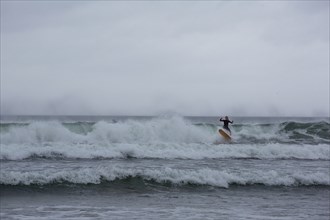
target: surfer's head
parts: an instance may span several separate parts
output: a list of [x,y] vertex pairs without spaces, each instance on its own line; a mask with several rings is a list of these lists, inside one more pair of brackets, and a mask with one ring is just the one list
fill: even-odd
[[229,120],[228,116],[225,116],[225,119],[228,120]]

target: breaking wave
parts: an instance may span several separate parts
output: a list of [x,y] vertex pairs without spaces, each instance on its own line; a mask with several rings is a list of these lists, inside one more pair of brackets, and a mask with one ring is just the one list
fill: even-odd
[[[155,118],[148,120],[130,120],[119,122],[112,121],[110,122],[101,121],[97,122],[76,122],[68,123],[56,121],[39,121],[27,123],[1,123],[0,127],[1,143],[6,144],[29,143],[52,142],[67,142],[71,143],[82,142],[125,143],[150,143],[154,142],[177,143],[212,143],[219,137],[217,133],[219,126],[218,124],[197,123],[195,124],[190,121],[178,116],[173,117],[161,118]],[[285,122],[268,124],[234,124],[232,127],[234,143],[294,143],[309,144],[330,143],[330,125],[328,121],[308,122],[300,122],[289,121]]]
[[148,120],[130,120],[119,122],[112,121],[108,122],[103,121],[95,122],[72,122],[68,123],[56,121],[38,121],[27,123],[0,123],[0,130],[0,160],[19,160],[33,158],[75,158],[79,159],[108,158],[163,158],[168,159],[177,158],[188,159],[221,158],[292,159],[320,159],[329,160],[330,156],[329,144],[330,140],[330,127],[328,122],[322,121],[305,123],[292,121],[269,124],[236,124],[232,126],[233,139],[232,143],[226,143],[222,140],[217,131],[219,127],[217,124],[195,123],[178,116],[173,117],[155,118]]
[[57,142],[75,143],[79,142],[100,143],[143,143],[160,142],[185,143],[208,142],[217,135],[214,131],[195,126],[182,118],[177,117],[171,118],[160,118],[147,121],[139,121],[131,120],[116,123],[103,121],[92,123],[81,122],[73,123],[61,123],[57,121],[48,121],[34,122],[27,124],[1,124],[1,140],[3,144],[26,143]]
[[321,172],[316,172],[307,174],[297,173],[281,173],[273,170],[267,171],[253,171],[241,173],[233,173],[226,171],[213,170],[208,168],[196,170],[185,170],[169,168],[157,169],[146,169],[140,170],[136,168],[127,168],[113,167],[109,168],[103,167],[99,167],[96,169],[86,168],[77,170],[52,172],[46,171],[20,172],[16,171],[6,172],[1,172],[0,184],[13,186],[18,185],[39,185],[66,184],[70,185],[74,184],[101,184],[106,182],[123,181],[131,179],[140,179],[144,182],[152,182],[169,185],[185,185],[189,184],[198,185],[206,185],[218,187],[223,187],[227,188],[231,185],[255,185],[278,186],[329,186],[330,184],[329,175]]
[[329,146],[325,144],[315,145],[294,145],[278,144],[256,145],[235,144],[237,145],[227,144],[218,145],[210,144],[151,144],[147,145],[139,144],[120,144],[98,145],[78,144],[72,145],[60,144],[47,144],[43,146],[38,145],[32,146],[27,146],[22,144],[14,145],[5,145],[1,147],[0,156],[0,160],[20,160],[38,158],[53,158],[62,159],[66,158],[81,159],[103,159],[126,158],[143,158],[166,159],[223,159],[227,158],[248,159],[291,159],[314,160],[330,160],[330,150]]

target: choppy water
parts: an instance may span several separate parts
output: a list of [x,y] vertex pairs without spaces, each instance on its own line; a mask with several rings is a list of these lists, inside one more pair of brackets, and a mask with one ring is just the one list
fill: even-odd
[[183,219],[329,219],[330,159],[330,127],[328,118],[233,118],[234,122],[232,127],[233,141],[229,143],[222,140],[217,131],[221,124],[216,117],[188,117],[172,116],[150,117],[99,117],[83,116],[61,117],[2,117],[0,127],[1,149],[0,153],[1,215],[1,219],[47,219],[67,218],[77,219]]

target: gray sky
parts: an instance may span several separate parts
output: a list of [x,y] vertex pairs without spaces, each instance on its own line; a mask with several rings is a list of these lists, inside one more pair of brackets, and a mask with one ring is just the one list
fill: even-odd
[[51,1],[47,2],[35,1],[1,1],[1,114],[92,114],[115,115],[153,115],[170,111],[185,115],[283,116],[329,116],[329,1],[159,1],[80,1]]

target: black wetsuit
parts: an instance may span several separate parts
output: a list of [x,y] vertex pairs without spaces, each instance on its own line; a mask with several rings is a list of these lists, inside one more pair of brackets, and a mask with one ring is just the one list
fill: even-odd
[[220,118],[220,122],[221,120],[224,124],[223,128],[231,132],[231,131],[228,126],[230,124],[228,123],[233,123],[233,121],[228,120]]

